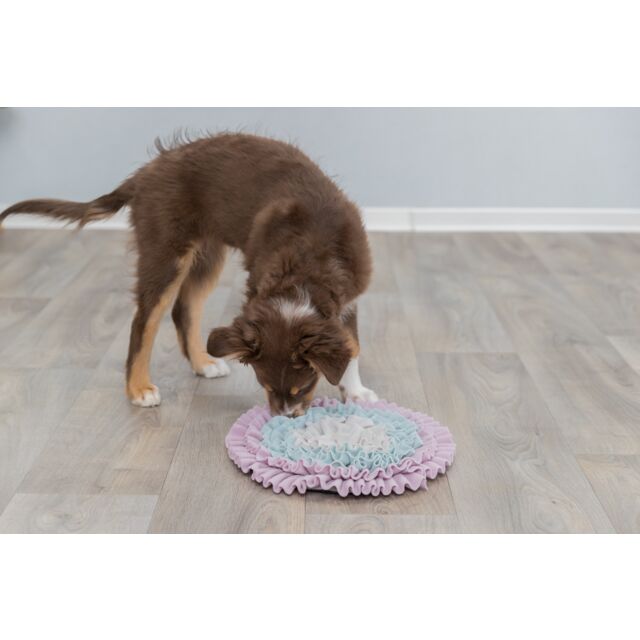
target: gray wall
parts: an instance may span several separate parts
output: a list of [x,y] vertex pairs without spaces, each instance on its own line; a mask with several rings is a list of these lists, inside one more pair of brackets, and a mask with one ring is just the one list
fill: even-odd
[[526,109],[210,108],[37,109],[11,108],[0,110],[0,204],[35,196],[90,199],[107,191],[148,158],[155,136],[170,136],[176,128],[220,130],[227,129],[255,132],[296,142],[347,190],[363,206],[464,207],[640,207],[640,109]]

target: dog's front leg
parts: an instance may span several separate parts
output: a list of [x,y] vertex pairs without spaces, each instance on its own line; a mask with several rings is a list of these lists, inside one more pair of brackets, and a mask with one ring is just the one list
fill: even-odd
[[378,400],[377,394],[363,385],[360,378],[358,358],[360,350],[357,323],[357,307],[355,303],[351,303],[342,314],[342,318],[345,328],[349,333],[352,339],[352,357],[339,383],[339,388],[343,402],[349,400],[358,401],[356,400],[370,401],[374,402]]
[[363,385],[360,378],[359,369],[358,357],[354,357],[349,363],[339,384],[341,395],[343,402],[349,400],[356,401],[360,400],[374,402],[378,400],[377,394]]

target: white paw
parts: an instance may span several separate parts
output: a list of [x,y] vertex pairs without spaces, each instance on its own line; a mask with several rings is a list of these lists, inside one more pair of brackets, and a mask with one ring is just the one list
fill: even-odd
[[195,373],[206,378],[214,378],[226,376],[230,374],[230,369],[227,363],[222,359],[216,359],[202,366],[200,370],[196,370]]
[[131,395],[131,401],[133,405],[144,407],[151,407],[158,406],[161,402],[161,398],[158,386],[152,385],[149,387],[141,390]]
[[373,391],[363,386],[348,388],[340,387],[340,390],[343,402],[350,400],[353,401],[359,401],[374,402],[378,401],[378,395]]

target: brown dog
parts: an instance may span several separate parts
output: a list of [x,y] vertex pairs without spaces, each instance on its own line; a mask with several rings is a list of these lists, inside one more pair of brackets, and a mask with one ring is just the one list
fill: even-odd
[[[297,148],[278,141],[250,135],[223,134],[168,148],[158,144],[159,155],[109,194],[87,203],[52,200],[33,200],[17,203],[0,214],[0,221],[12,213],[36,213],[85,224],[114,215],[122,207],[129,204],[138,250],[137,309],[132,325],[127,366],[126,390],[133,404],[152,407],[160,403],[160,394],[148,375],[152,347],[161,317],[171,304],[180,346],[196,374],[214,378],[230,373],[223,356],[232,357],[252,366],[275,414],[300,415],[310,404],[320,373],[332,384],[339,384],[344,399],[375,399],[375,394],[361,384],[358,369],[357,311],[354,300],[368,287],[371,271],[371,257],[359,210],[319,168]],[[243,250],[248,276],[245,306],[231,326],[212,330],[205,350],[201,337],[200,324],[204,300],[217,282],[227,246]]]

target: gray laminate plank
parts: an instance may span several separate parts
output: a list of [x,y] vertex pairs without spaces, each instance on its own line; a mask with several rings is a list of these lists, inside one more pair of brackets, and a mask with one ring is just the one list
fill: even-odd
[[126,534],[146,532],[158,496],[134,495],[70,495],[48,494],[16,494],[0,518],[0,533],[122,533]]
[[588,316],[580,310],[556,281],[548,275],[511,274],[507,275],[479,276],[477,280],[491,303],[517,350],[527,350],[545,348],[555,349],[564,346],[576,344],[602,344],[607,341],[602,333]]
[[305,495],[306,501],[306,516],[316,515],[335,516],[339,515],[388,516],[420,515],[449,516],[455,515],[455,508],[447,478],[442,476],[434,480],[429,480],[427,490],[407,491],[400,495],[380,496],[376,497],[366,496],[353,496],[341,497],[335,494],[319,492],[309,492]]
[[395,246],[388,233],[384,233],[376,232],[368,234],[369,242],[373,258],[373,272],[371,282],[368,289],[369,292],[378,293],[390,292],[395,293],[397,289],[393,270]]
[[640,455],[583,455],[578,457],[579,462],[600,501],[617,531],[621,533],[640,533]]
[[[399,285],[404,281],[408,283],[418,281],[425,273],[469,273],[469,268],[464,256],[455,241],[456,233],[398,233],[396,234],[387,234],[388,251],[396,276]],[[389,268],[390,265],[377,265],[377,268]],[[374,269],[376,267],[374,258]]]
[[631,446],[635,448],[636,444],[625,428],[610,424],[608,419],[598,427],[594,417],[584,405],[585,400],[575,396],[564,388],[560,375],[553,363],[552,355],[548,358],[544,356],[549,351],[520,351],[519,355],[525,367],[532,378],[544,402],[554,417],[559,428],[571,449],[575,453],[585,452],[608,453]]
[[307,515],[305,533],[318,534],[421,534],[429,533],[438,534],[460,533],[460,528],[456,516],[447,515],[435,516],[400,515],[355,515],[334,514],[330,515]]
[[96,366],[121,328],[124,321],[130,317],[133,306],[129,290],[131,282],[127,277],[127,268],[121,256],[106,254],[93,258],[83,271],[78,274],[72,282],[55,296],[36,318],[15,335],[14,339],[3,351],[4,366],[22,368],[26,367],[91,368]]
[[7,264],[18,256],[27,251],[44,237],[48,236],[53,240],[53,236],[46,231],[42,230],[28,229],[8,229],[0,226],[0,266]]
[[42,298],[7,298],[0,298],[0,352],[10,344],[18,332],[28,323],[38,316],[50,299]]
[[561,273],[582,276],[589,274],[623,275],[635,272],[640,268],[640,258],[636,243],[624,233],[611,234],[601,233],[595,234],[573,233],[525,233],[522,237],[539,259],[554,273]]
[[453,236],[457,247],[474,274],[484,275],[537,274],[548,275],[548,271],[519,233],[506,233],[458,233]]
[[[553,275],[541,271],[530,274],[514,273],[507,275],[478,275],[478,280],[511,338],[519,355],[573,452],[609,453],[623,450],[635,451],[640,444],[632,423],[638,418],[634,395],[638,385],[634,374],[615,353],[594,320],[595,315],[581,309]],[[564,243],[557,249],[576,250],[572,244]],[[559,273],[558,277],[576,277]]]
[[80,370],[61,370],[11,369],[1,368],[0,373],[0,514],[10,500],[17,488],[40,454],[45,448],[50,437],[68,412],[83,388],[91,372]]
[[601,274],[576,275],[570,274],[557,274],[556,278],[565,291],[569,294],[570,299],[598,328],[603,334],[636,336],[640,338],[640,281],[633,273],[625,276]]
[[419,362],[428,402],[434,416],[450,428],[457,445],[456,460],[447,474],[461,527],[468,532],[589,532],[612,531],[612,526],[538,392],[517,356],[512,354],[425,354],[419,354]]
[[0,298],[5,296],[16,297],[51,298],[57,295],[82,271],[88,266],[98,252],[103,256],[110,255],[125,258],[127,251],[124,232],[105,232],[103,236],[90,232],[67,230],[58,230],[50,232],[40,232],[39,238],[22,252],[13,256],[11,260],[4,263],[0,272]]
[[514,348],[511,340],[486,297],[472,276],[464,274],[424,274],[417,285],[402,289],[401,299],[407,322],[411,330],[411,336],[416,349],[422,351],[445,352],[512,352]]
[[19,493],[90,494],[112,493],[117,494],[159,494],[171,463],[193,395],[195,380],[191,379],[191,384],[186,383],[173,389],[165,388],[162,406],[152,408],[143,408],[132,406],[121,389],[87,389],[81,393],[66,417],[58,426],[19,487]]
[[519,354],[556,421],[559,428],[574,453],[640,453],[640,377],[609,343],[598,345],[577,344],[556,349],[544,349],[520,352]]
[[179,533],[301,533],[304,529],[304,498],[297,494],[287,496],[262,487],[240,471],[227,456],[224,440],[228,429],[243,409],[238,406],[237,398],[228,398],[195,396],[172,464],[157,505],[150,527],[150,532]]
[[361,351],[361,360],[367,362],[367,366],[377,371],[392,372],[416,372],[417,368],[414,348],[410,329],[407,322],[400,295],[396,293],[371,293],[363,296],[358,303],[358,312],[359,332]]
[[640,336],[632,336],[624,335],[620,336],[616,335],[614,336],[607,336],[608,340],[616,350],[629,365],[633,369],[640,374]]

